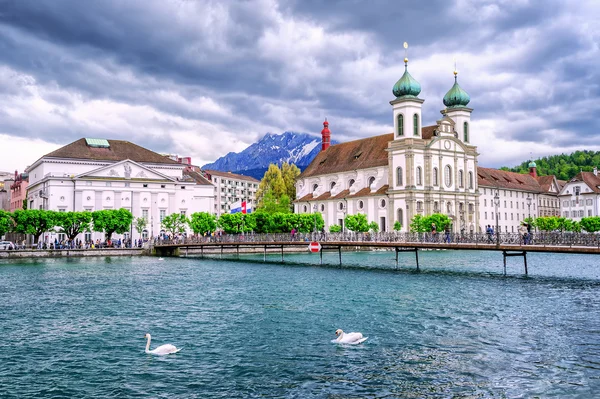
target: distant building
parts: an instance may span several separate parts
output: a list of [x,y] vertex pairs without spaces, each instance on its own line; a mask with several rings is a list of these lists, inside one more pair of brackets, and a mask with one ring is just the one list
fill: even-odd
[[20,174],[16,171],[15,171],[13,183],[10,186],[10,206],[9,210],[12,212],[18,209],[23,209],[23,201],[26,199],[28,183],[28,175],[26,172]]
[[566,182],[559,195],[561,206],[561,215],[565,217],[580,221],[583,217],[600,216],[600,178],[596,167],[593,172],[581,172],[567,182]]
[[204,170],[205,176],[215,185],[214,192],[214,204],[213,213],[218,216],[224,213],[230,213],[232,204],[242,201],[246,201],[254,210],[256,203],[256,193],[260,181],[252,177],[233,173],[213,170]]
[[[135,218],[142,217],[147,220],[147,226],[141,235],[132,227],[131,231],[115,238],[136,238],[156,236],[162,232],[161,223],[164,217],[173,213],[189,214],[200,211],[211,211],[214,206],[214,186],[207,180],[190,172],[186,165],[127,141],[82,138],[42,157],[27,169],[29,174],[28,207],[32,209],[46,209],[58,211],[89,211],[124,208],[130,210]],[[103,233],[87,233],[79,239],[103,239]]]

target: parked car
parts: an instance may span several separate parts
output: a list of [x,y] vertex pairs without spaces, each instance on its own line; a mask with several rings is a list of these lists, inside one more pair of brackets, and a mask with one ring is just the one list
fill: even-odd
[[9,241],[0,241],[0,250],[14,250],[15,248],[15,244]]

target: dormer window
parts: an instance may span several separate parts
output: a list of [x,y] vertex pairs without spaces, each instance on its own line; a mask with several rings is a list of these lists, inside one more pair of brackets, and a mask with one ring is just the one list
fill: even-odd
[[312,188],[312,191],[313,193],[317,191],[318,187],[318,184],[314,184]]
[[333,190],[336,184],[336,182],[331,182],[330,185],[330,190]]
[[368,187],[370,188],[375,181],[375,177],[370,177],[368,181]]

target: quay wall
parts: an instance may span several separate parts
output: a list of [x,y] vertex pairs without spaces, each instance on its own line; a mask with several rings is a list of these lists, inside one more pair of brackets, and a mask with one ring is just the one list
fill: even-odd
[[139,256],[147,254],[147,250],[142,248],[125,249],[111,248],[107,248],[103,249],[86,249],[42,250],[4,250],[0,251],[0,259],[36,258],[72,257],[87,257],[110,256]]

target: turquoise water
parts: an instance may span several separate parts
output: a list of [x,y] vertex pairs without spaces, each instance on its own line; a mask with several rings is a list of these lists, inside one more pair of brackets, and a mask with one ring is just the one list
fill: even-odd
[[[325,254],[325,266],[299,264],[303,262],[318,263],[318,255],[287,255],[285,264],[262,264],[262,256],[248,256],[236,261],[190,258],[127,258],[59,259],[0,262],[0,396],[20,398],[80,397],[237,398],[593,398],[600,389],[600,257],[577,255],[532,254],[528,257],[530,277],[522,277],[522,259],[510,258],[507,277],[502,276],[502,257],[499,253],[479,252],[430,251],[420,253],[421,273],[414,271],[414,254],[401,254],[401,270],[395,271],[394,253],[343,253],[346,266],[337,268],[337,254]],[[361,332],[370,338],[361,346],[341,346],[330,343],[337,328]],[[152,348],[168,342],[184,349],[177,354],[159,358],[144,353],[146,331],[153,335]]]

